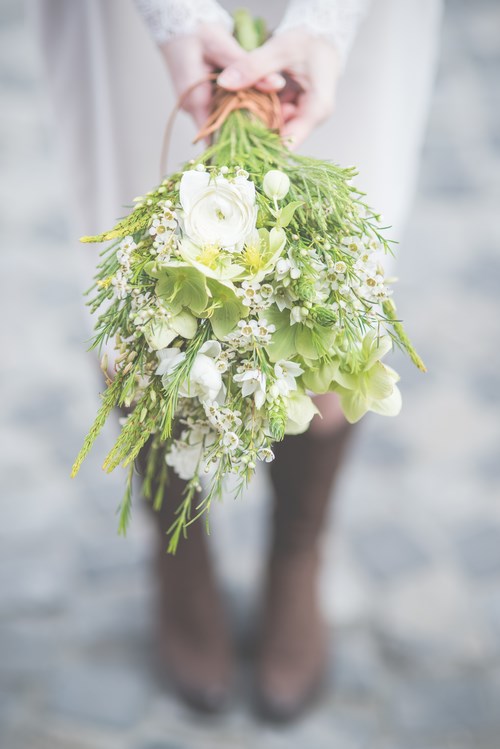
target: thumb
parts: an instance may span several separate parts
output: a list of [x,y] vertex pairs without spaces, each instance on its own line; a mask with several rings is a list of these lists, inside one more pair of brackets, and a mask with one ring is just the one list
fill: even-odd
[[283,47],[277,39],[271,39],[262,46],[228,65],[218,77],[217,82],[220,86],[229,90],[237,90],[251,86],[265,77],[277,73],[286,66],[287,62]]

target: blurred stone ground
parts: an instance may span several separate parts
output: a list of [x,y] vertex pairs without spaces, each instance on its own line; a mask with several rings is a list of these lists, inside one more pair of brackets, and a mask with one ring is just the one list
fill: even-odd
[[[75,482],[68,478],[69,467],[94,411],[100,384],[82,342],[81,304],[64,213],[64,190],[44,116],[43,98],[37,87],[36,60],[17,2],[2,0],[0,7],[0,90],[1,94],[0,169],[2,368],[0,575],[0,747],[6,749],[212,749],[308,747],[320,749],[498,749],[500,738],[500,347],[499,169],[500,165],[500,5],[494,0],[447,2],[442,55],[417,198],[399,266],[402,313],[430,369],[424,378],[398,356],[406,407],[398,420],[366,419],[341,482],[335,520],[328,530],[323,593],[332,628],[331,680],[325,700],[304,721],[285,729],[272,729],[255,722],[247,705],[248,673],[244,671],[228,716],[206,721],[182,708],[156,680],[151,632],[148,523],[138,509],[127,541],[115,537],[115,511],[122,487],[122,476],[104,477],[98,466],[114,432],[108,429]],[[268,487],[261,475],[249,497],[216,510],[213,525],[219,563],[237,630],[244,641],[258,597]]]

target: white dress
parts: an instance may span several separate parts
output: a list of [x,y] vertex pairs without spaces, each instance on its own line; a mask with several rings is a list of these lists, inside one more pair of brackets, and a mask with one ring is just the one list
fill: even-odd
[[[188,33],[196,19],[191,8],[203,9],[208,21],[212,12],[228,24],[228,15],[211,0],[130,0],[33,0],[33,16],[67,173],[75,236],[98,233],[112,226],[116,218],[126,214],[133,198],[158,183],[161,145],[165,124],[175,99],[164,63],[154,43],[176,33]],[[285,29],[305,23],[312,32],[329,36],[340,52],[344,67],[333,117],[314,132],[301,148],[304,153],[359,167],[358,185],[368,194],[368,201],[393,226],[392,237],[400,237],[414,187],[438,49],[442,0],[372,0],[365,12],[366,0],[293,0],[289,3],[253,0],[247,4],[253,13],[264,16],[272,28]],[[170,167],[178,165],[196,153],[191,143],[195,130],[187,115],[179,114],[170,151]],[[95,268],[98,248],[84,244],[75,254],[85,258],[82,285],[87,286]],[[229,11],[241,5],[240,0],[222,3]],[[181,12],[175,21],[172,6]]]

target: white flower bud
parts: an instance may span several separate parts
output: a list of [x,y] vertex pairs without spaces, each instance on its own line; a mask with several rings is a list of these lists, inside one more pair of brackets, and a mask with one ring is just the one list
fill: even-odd
[[288,176],[280,170],[270,170],[265,176],[263,182],[263,188],[266,195],[270,198],[280,200],[284,198],[288,192],[290,187],[290,181]]

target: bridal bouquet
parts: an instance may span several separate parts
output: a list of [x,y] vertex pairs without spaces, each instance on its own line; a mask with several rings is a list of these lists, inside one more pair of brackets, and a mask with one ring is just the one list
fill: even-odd
[[[97,315],[94,348],[114,339],[117,357],[95,421],[72,470],[74,475],[115,405],[128,411],[117,441],[103,464],[106,471],[128,465],[127,490],[120,511],[120,530],[124,532],[130,515],[133,463],[147,442],[143,490],[158,509],[168,489],[168,472],[173,469],[186,483],[186,490],[170,532],[169,551],[174,551],[188,524],[208,510],[214,498],[220,495],[224,477],[234,473],[243,488],[259,461],[273,461],[273,442],[305,431],[317,410],[310,395],[335,391],[347,420],[356,423],[368,410],[393,417],[402,407],[397,373],[382,361],[394,343],[405,349],[420,369],[424,368],[400,324],[379,256],[390,248],[379,227],[379,221],[352,183],[355,170],[291,153],[274,130],[255,114],[255,97],[269,97],[252,91],[247,106],[230,110],[218,128],[212,145],[196,160],[135,201],[135,208],[111,231],[82,241],[106,242],[89,306]],[[198,494],[204,476],[209,487],[203,498]]]

